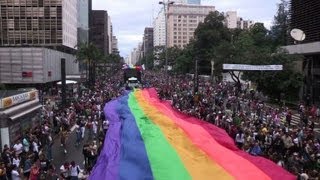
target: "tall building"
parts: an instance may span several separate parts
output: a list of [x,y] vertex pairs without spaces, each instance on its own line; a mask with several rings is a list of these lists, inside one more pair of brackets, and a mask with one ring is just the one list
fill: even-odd
[[237,28],[237,12],[235,11],[227,11],[226,14],[225,21],[226,25],[229,29],[233,29]]
[[143,42],[143,57],[146,57],[148,54],[153,53],[153,28],[151,27],[146,27],[144,31]]
[[237,19],[237,28],[242,29],[248,29],[254,25],[254,21],[250,20],[243,20],[243,18],[239,17]]
[[115,54],[119,54],[118,43],[117,37],[116,36],[112,36],[112,53]]
[[108,23],[107,21],[108,27],[108,54],[111,54],[112,52],[112,38],[113,34],[112,25],[111,18],[112,17],[108,16]]
[[89,41],[89,5],[89,1],[91,0],[78,0],[78,12],[82,12],[80,13],[78,13],[78,32],[78,43],[82,42],[84,43]]
[[165,18],[164,11],[165,10],[161,9],[158,15],[153,22],[153,28],[154,32],[153,33],[153,41],[154,47],[159,46],[165,46],[166,41],[165,38],[166,31],[165,28]]
[[110,26],[110,18],[108,15],[107,11],[101,10],[93,10],[92,13],[92,19],[95,20],[91,23],[90,32],[89,30],[90,36],[90,41],[98,48],[102,51],[104,55],[106,55],[110,54],[111,45],[109,36],[111,33]]
[[305,33],[306,38],[302,41],[295,41],[291,36],[289,40],[289,45],[284,47],[292,54],[299,54],[304,55],[304,60],[301,65],[301,70],[305,77],[303,91],[301,97],[305,100],[310,104],[320,102],[320,10],[320,0],[291,0],[290,11],[290,28],[292,29],[297,28],[301,30]]
[[204,21],[205,17],[211,12],[215,11],[215,7],[213,6],[190,5],[184,4],[173,4],[168,7],[168,46],[170,47],[177,46],[181,48],[182,48],[189,43],[190,39],[194,38],[194,33],[199,23]]
[[78,23],[77,0],[50,1],[34,0],[32,1],[0,1],[0,50],[0,83],[13,84],[38,84],[56,81],[61,79],[60,68],[60,58],[65,58],[67,63],[66,70],[68,74],[78,74],[78,65],[74,63],[74,58],[73,53],[77,44],[77,31]]
[[143,54],[141,53],[143,53],[142,50],[142,43],[139,43],[137,47],[133,49],[129,58],[130,60],[129,59],[130,64],[135,65],[141,58]]

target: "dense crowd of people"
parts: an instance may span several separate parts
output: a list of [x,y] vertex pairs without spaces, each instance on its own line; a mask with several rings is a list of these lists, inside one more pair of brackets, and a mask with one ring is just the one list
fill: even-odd
[[[193,81],[191,76],[171,76],[167,78],[160,72],[151,72],[145,71],[143,77],[144,87],[155,87],[161,99],[171,101],[173,107],[184,113],[191,115],[225,129],[228,134],[233,138],[238,147],[254,156],[265,156],[284,168],[304,179],[319,179],[320,159],[320,142],[314,130],[316,123],[319,123],[319,107],[314,106],[310,107],[301,104],[297,111],[284,107],[277,107],[266,104],[267,98],[260,93],[252,90],[248,83],[243,83],[241,89],[230,82],[222,82],[214,83],[210,80],[200,79],[197,93],[193,91]],[[23,137],[17,140],[11,147],[5,145],[2,152],[0,164],[0,179],[11,179],[15,180],[24,179],[86,179],[95,164],[101,150],[108,127],[109,122],[104,116],[103,110],[105,103],[121,95],[124,90],[121,71],[112,73],[108,76],[102,76],[98,78],[94,87],[90,89],[84,88],[74,94],[74,100],[68,106],[64,107],[49,99],[45,103],[41,125],[23,133]],[[74,162],[62,162],[56,167],[53,162],[52,147],[54,142],[60,143],[62,152],[68,155],[68,138],[71,134],[76,136],[74,146],[82,149],[84,160],[84,169]],[[294,114],[299,114],[300,122],[298,126],[291,123]],[[55,138],[60,139],[55,142]]]
[[[162,74],[146,73],[146,77],[151,85],[157,88],[160,98],[171,101],[172,105],[181,112],[191,115],[225,129],[228,134],[234,139],[238,147],[254,156],[262,156],[269,159],[303,179],[320,179],[320,139],[314,130],[315,126],[315,122],[319,123],[319,107],[314,106],[306,107],[302,102],[299,106],[297,111],[290,109],[287,107],[271,106],[266,103],[267,98],[260,93],[253,90],[248,83],[243,83],[240,90],[233,82],[220,82],[214,83],[207,79],[200,79],[198,92],[193,92],[194,83],[191,76],[171,76],[167,78]],[[299,114],[300,121],[298,125],[292,125],[293,114]]]
[[[105,119],[103,111],[104,104],[114,98],[120,95],[121,86],[119,76],[111,78],[111,76],[101,76],[96,82],[95,87],[91,89],[78,87],[78,91],[72,93],[74,97],[69,104],[63,107],[56,100],[59,99],[59,92],[58,88],[54,89],[50,89],[50,99],[44,99],[44,105],[41,111],[41,122],[36,128],[30,129],[22,133],[22,137],[17,139],[11,147],[4,145],[0,160],[0,180],[5,180],[9,179],[16,180],[24,179],[28,180],[51,179],[69,179],[73,180],[78,179],[87,179],[103,145],[104,137],[108,128],[109,122]],[[75,139],[74,146],[81,149],[84,158],[84,168],[82,169],[74,161],[59,162],[62,164],[54,164],[52,147],[55,142],[61,144],[61,151],[68,157],[68,149],[71,145],[68,139],[71,135],[75,135]]]

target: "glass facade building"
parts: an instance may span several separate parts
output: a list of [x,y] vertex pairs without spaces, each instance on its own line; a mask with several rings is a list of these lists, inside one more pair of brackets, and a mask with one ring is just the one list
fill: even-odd
[[295,42],[290,36],[289,43],[292,48],[296,47],[300,51],[299,54],[303,54],[305,58],[302,64],[302,71],[305,77],[304,81],[303,94],[303,99],[310,105],[315,103],[320,105],[320,0],[291,0],[290,5],[290,29],[297,28],[302,30],[306,35],[306,39],[300,42]]
[[71,48],[75,47],[77,40],[77,0],[70,0],[66,1],[60,0],[34,0],[32,1],[0,1],[0,30],[1,28],[0,37],[0,46],[28,46],[32,45],[37,46],[63,46]]
[[81,42],[88,42],[89,40],[89,0],[78,0],[78,8],[77,6],[78,12],[82,12],[80,13],[78,13],[78,43]]

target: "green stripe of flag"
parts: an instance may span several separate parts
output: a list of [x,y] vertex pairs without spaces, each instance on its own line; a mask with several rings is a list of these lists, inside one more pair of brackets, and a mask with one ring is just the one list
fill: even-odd
[[138,103],[133,93],[130,93],[128,101],[129,108],[134,116],[142,137],[144,141],[149,160],[150,162],[153,175],[156,180],[185,180],[192,179],[190,175],[176,152],[174,149],[166,139],[160,128],[156,125],[146,116],[141,108]]

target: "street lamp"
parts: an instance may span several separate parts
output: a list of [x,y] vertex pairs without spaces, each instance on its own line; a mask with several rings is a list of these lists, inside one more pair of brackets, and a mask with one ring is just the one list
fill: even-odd
[[165,75],[168,76],[168,16],[167,9],[168,11],[168,6],[174,4],[174,2],[167,0],[169,1],[162,0],[164,1],[160,1],[159,4],[162,4],[164,6],[165,22]]

